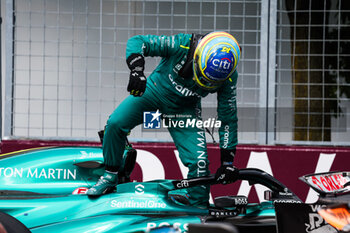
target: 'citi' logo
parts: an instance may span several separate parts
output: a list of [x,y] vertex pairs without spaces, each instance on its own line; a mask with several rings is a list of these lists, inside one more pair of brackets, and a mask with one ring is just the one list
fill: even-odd
[[213,59],[212,63],[215,67],[219,67],[218,68],[227,70],[230,69],[232,63],[230,59],[228,58],[222,58],[221,60],[217,59]]

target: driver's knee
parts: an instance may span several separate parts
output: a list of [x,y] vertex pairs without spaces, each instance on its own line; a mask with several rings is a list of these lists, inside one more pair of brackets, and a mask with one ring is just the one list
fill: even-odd
[[129,128],[131,128],[127,122],[127,120],[122,117],[116,116],[114,117],[110,117],[107,122],[106,129],[106,133],[119,134],[127,135],[130,130],[132,130]]

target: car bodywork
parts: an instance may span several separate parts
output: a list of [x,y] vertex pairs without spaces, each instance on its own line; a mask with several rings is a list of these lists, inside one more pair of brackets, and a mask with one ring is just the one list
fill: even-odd
[[44,194],[67,194],[72,193],[77,187],[89,187],[94,184],[104,172],[102,150],[100,147],[52,147],[48,148],[39,148],[11,153],[0,156],[0,191],[4,194],[8,192],[13,193],[30,192]]
[[[344,172],[335,171],[331,172],[311,174],[299,177],[303,181],[318,194],[318,200],[314,203],[292,203],[276,204],[275,206],[278,228],[279,232],[288,233],[302,232],[315,233],[321,232],[324,233],[335,233],[339,232],[335,226],[339,226],[328,223],[334,223],[334,221],[326,221],[329,220],[330,213],[342,210],[345,218],[346,218],[346,206],[350,201],[350,188],[349,184],[350,178],[350,172]],[[337,208],[332,211],[334,205],[343,205],[339,208]],[[321,211],[329,208],[329,212]],[[290,217],[292,216],[298,216],[296,217]]]
[[[115,192],[97,197],[90,197],[84,194],[87,188],[91,187],[104,172],[102,151],[101,147],[51,147],[13,153],[0,156],[0,211],[12,216],[22,223],[34,233],[59,232],[144,232],[166,226],[177,228],[181,232],[188,232],[190,224],[216,223],[227,223],[235,225],[240,231],[245,232],[249,229],[264,232],[295,233],[297,228],[304,230],[297,233],[312,232],[305,228],[305,222],[300,221],[291,226],[285,224],[294,208],[300,211],[300,206],[308,206],[283,184],[267,173],[258,169],[248,168],[239,170],[238,180],[247,180],[250,185],[259,184],[266,186],[270,191],[266,192],[267,201],[259,203],[248,203],[246,197],[238,196],[215,197],[214,204],[205,209],[186,205],[171,198],[171,192],[177,190],[200,185],[212,185],[216,184],[214,176],[180,180],[157,180],[145,182],[130,182],[126,179],[118,184]],[[135,158],[131,156],[129,147],[124,154],[124,173],[129,175],[133,168]],[[302,209],[302,213],[309,219],[309,210]]]

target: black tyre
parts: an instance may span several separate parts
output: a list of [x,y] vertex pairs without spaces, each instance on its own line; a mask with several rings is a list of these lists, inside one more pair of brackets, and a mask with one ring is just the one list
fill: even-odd
[[30,230],[22,223],[15,218],[5,213],[1,212],[0,213],[0,233],[30,233]]

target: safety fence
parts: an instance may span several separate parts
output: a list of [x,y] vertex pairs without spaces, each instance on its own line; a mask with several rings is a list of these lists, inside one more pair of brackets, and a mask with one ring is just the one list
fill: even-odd
[[[3,47],[2,54],[2,81],[4,85],[2,138],[19,138],[92,141],[98,141],[97,132],[103,128],[109,115],[127,95],[128,70],[125,61],[125,46],[129,37],[139,34],[172,35],[178,33],[204,33],[220,30],[227,31],[236,37],[244,50],[238,68],[239,76],[237,98],[239,117],[239,142],[259,144],[294,144],[349,145],[350,134],[349,127],[349,63],[349,18],[350,10],[345,0],[330,1],[308,0],[234,0],[209,1],[135,0],[131,1],[97,0],[1,0],[1,12],[3,20],[1,38]],[[146,132],[139,126],[132,131],[130,139],[136,141],[172,141],[168,132]],[[216,108],[216,95],[210,95],[202,100],[203,109]],[[146,58],[146,76],[157,64],[160,58]],[[213,137],[217,142],[217,133]]]

